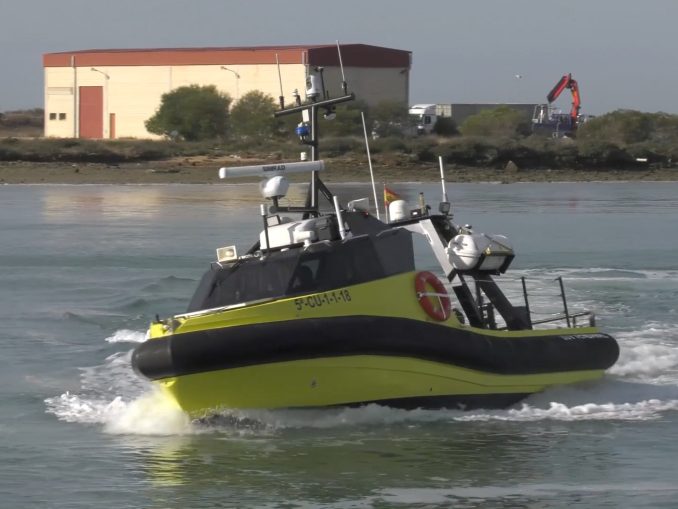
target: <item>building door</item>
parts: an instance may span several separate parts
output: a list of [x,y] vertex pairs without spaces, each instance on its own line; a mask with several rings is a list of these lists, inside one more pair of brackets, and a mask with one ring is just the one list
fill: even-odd
[[115,139],[116,135],[116,114],[114,113],[110,113],[109,118],[109,138],[114,139]]
[[79,134],[80,138],[90,138],[99,139],[103,138],[103,86],[81,86],[79,89]]

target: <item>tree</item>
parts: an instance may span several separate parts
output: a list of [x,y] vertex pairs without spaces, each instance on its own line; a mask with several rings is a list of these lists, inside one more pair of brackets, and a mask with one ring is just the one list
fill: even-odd
[[145,124],[148,131],[155,134],[174,136],[174,133],[189,141],[219,138],[226,135],[228,124],[228,111],[231,99],[228,95],[220,93],[213,85],[207,86],[191,85],[178,88],[163,95],[161,101],[161,105],[153,117],[147,120]]
[[319,127],[321,136],[362,136],[363,131],[362,126],[361,110],[367,118],[369,111],[367,104],[361,101],[353,101],[346,103],[340,104],[335,107],[336,118],[328,119],[324,118],[323,111],[320,111],[319,120]]
[[484,110],[477,114],[469,117],[465,120],[459,128],[459,131],[465,136],[486,136],[519,137],[529,135],[531,130],[530,119],[523,113],[508,106],[503,105],[496,108]]
[[244,137],[257,137],[270,138],[279,132],[280,123],[272,116],[276,110],[276,105],[275,101],[272,97],[257,90],[254,90],[244,95],[233,107],[230,113],[230,117],[231,129],[234,135]]
[[667,121],[667,117],[662,114],[653,114],[630,110],[619,110],[594,118],[582,125],[577,134],[579,139],[595,142],[605,142],[625,146],[630,144],[648,141],[654,136],[658,122],[661,124]]
[[446,137],[458,135],[459,133],[455,121],[450,117],[438,117],[432,131],[439,136],[446,136]]
[[405,132],[412,122],[408,110],[407,103],[394,100],[385,100],[380,102],[370,109],[370,118],[372,125],[372,132],[380,137],[391,136],[402,136]]

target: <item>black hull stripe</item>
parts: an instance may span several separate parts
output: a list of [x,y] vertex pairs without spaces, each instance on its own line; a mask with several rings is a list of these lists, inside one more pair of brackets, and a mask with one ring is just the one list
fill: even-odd
[[147,341],[138,346],[133,354],[132,363],[138,373],[152,380],[197,373],[261,364],[319,358],[364,355],[407,357],[438,362],[491,373],[511,375],[601,369],[609,368],[618,358],[619,348],[613,337],[603,334],[572,336],[547,336],[511,338],[489,336],[412,319],[365,316],[354,316],[265,323],[185,333]]
[[387,399],[346,405],[341,406],[358,407],[373,403],[394,408],[407,410],[422,409],[438,410],[439,409],[462,410],[487,409],[501,409],[509,407],[529,396],[529,393],[508,393],[503,394],[461,395],[429,396]]

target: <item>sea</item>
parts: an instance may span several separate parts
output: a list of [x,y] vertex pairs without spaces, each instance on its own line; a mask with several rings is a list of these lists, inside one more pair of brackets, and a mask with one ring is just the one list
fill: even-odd
[[[593,310],[600,328],[619,339],[621,359],[597,382],[550,389],[504,410],[397,410],[376,405],[347,409],[229,411],[195,422],[168,404],[152,385],[132,372],[130,357],[155,315],[166,316],[184,311],[202,273],[215,258],[215,248],[234,244],[243,254],[262,230],[258,185],[0,185],[0,508],[464,508],[677,508],[678,498],[678,182],[581,183],[447,184],[455,221],[482,232],[507,234],[517,254],[510,271],[499,279],[511,297],[520,299],[520,277],[526,277],[532,311],[548,316],[563,309],[557,278],[562,277],[570,311]],[[435,211],[442,192],[440,183],[388,185],[415,207],[421,190]],[[371,187],[364,184],[332,185],[342,200],[374,196]],[[284,204],[303,200],[304,186],[293,185]],[[421,268],[435,268],[419,244],[417,254]]]

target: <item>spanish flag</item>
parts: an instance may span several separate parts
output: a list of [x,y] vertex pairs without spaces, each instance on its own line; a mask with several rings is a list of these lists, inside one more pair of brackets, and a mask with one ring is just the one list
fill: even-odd
[[401,199],[401,197],[396,193],[390,189],[384,184],[384,204],[387,205],[397,200]]

